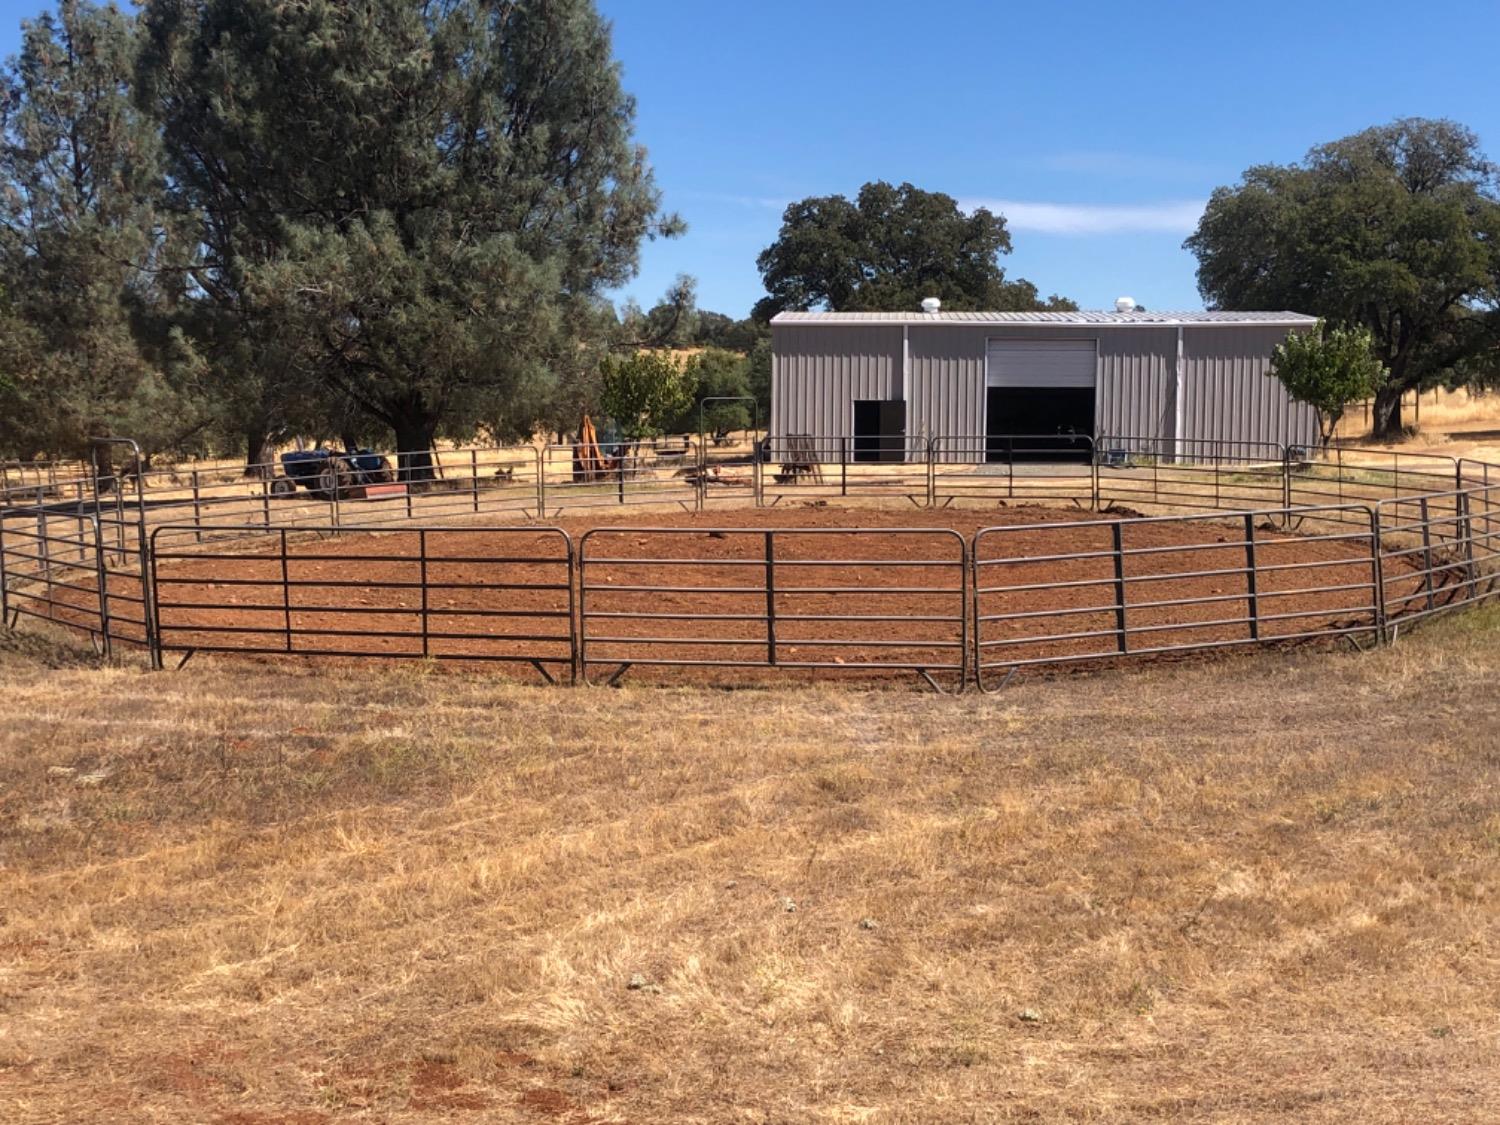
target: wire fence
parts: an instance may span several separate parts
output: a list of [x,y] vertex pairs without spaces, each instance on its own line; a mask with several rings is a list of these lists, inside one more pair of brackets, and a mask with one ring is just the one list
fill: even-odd
[[[110,454],[138,455],[129,439],[109,439],[85,471],[32,465],[0,489],[0,618],[13,627],[24,617],[79,629],[107,654],[115,642],[145,648],[154,663],[195,652],[484,661],[530,664],[548,679],[622,675],[629,667],[779,669],[920,676],[948,691],[972,681],[987,691],[1017,669],[1320,638],[1390,639],[1409,623],[1496,597],[1500,562],[1500,466],[1470,459],[1354,449],[1309,450],[1246,442],[1173,444],[1150,438],[1022,435],[963,440],[799,437],[764,441],[753,458],[711,456],[706,442],[640,442],[600,445],[587,460],[568,444],[441,452],[425,479],[394,480],[389,455],[339,468],[329,456],[299,475],[243,478],[232,469],[114,471]],[[575,545],[564,530],[529,521],[656,505],[701,513],[717,504],[772,508],[788,498],[939,508],[1048,504],[1092,511],[985,528],[967,539],[949,528],[594,528]]]

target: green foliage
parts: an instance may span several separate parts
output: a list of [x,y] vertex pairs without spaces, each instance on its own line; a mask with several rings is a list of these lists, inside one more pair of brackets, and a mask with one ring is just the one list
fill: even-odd
[[824,307],[839,311],[917,310],[923,297],[936,296],[951,310],[1023,310],[1044,307],[1068,310],[1077,306],[1057,296],[1041,303],[1035,286],[1026,281],[1008,281],[997,259],[1012,248],[1004,218],[981,208],[965,215],[950,195],[874,181],[863,186],[854,202],[841,195],[807,198],[787,207],[778,239],[759,256],[757,263],[769,295],[756,304],[755,317],[763,321],[778,311]]
[[670,353],[662,351],[642,351],[626,357],[607,357],[602,364],[601,406],[614,421],[625,439],[635,441],[658,436],[683,414],[693,400],[695,383],[686,366]]
[[753,398],[750,383],[750,362],[746,356],[720,349],[711,348],[691,357],[686,364],[685,373],[691,388],[691,400],[688,408],[671,429],[680,432],[699,432],[700,424],[706,434],[749,429],[753,423],[751,402],[716,402],[703,405],[703,400],[710,398]]
[[1474,133],[1448,120],[1405,119],[1314,148],[1301,164],[1256,166],[1245,172],[1239,185],[1215,190],[1198,228],[1185,245],[1199,257],[1198,280],[1203,297],[1215,307],[1237,309],[1291,309],[1369,328],[1376,356],[1391,374],[1376,398],[1375,426],[1380,437],[1399,432],[1401,392],[1445,379],[1446,373],[1495,344],[1500,296],[1500,205],[1494,166],[1480,153]]
[[167,188],[156,124],[133,105],[129,87],[137,56],[136,21],[114,8],[63,0],[55,11],[23,24],[22,49],[0,77],[3,137],[0,141],[0,277],[7,292],[5,362],[13,378],[0,425],[0,443],[15,454],[83,454],[91,436],[119,432],[136,437],[147,452],[178,446],[206,425],[198,384],[202,368],[171,320],[185,296],[185,274],[163,264],[191,254],[194,236],[167,207]]
[[1296,400],[1309,404],[1317,412],[1322,440],[1325,448],[1348,403],[1368,398],[1377,392],[1387,379],[1387,371],[1373,353],[1373,337],[1369,330],[1358,326],[1329,328],[1320,320],[1312,331],[1292,334],[1273,350],[1271,370]]
[[[500,416],[510,431],[526,427],[511,411],[518,402],[545,409],[545,386],[577,377],[597,354],[598,294],[634,275],[641,238],[679,231],[679,221],[658,215],[659,196],[642,151],[632,140],[634,103],[622,90],[607,27],[590,0],[460,0],[432,5],[380,0],[358,5],[270,0],[152,0],[145,6],[149,41],[142,58],[140,98],[160,116],[172,170],[185,202],[202,213],[205,260],[196,278],[219,318],[256,324],[277,343],[274,364],[389,426],[400,449],[425,451],[440,431],[460,438]],[[256,363],[247,355],[227,366],[241,370]]]

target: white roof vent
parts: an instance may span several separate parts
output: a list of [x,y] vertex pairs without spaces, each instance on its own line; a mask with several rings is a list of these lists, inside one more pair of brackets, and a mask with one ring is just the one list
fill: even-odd
[[1136,302],[1131,296],[1120,296],[1115,302],[1115,308],[1117,312],[1124,313],[1129,313],[1135,311],[1136,307]]
[[921,307],[923,312],[929,314],[935,314],[941,309],[941,299],[930,296],[925,298],[921,302]]

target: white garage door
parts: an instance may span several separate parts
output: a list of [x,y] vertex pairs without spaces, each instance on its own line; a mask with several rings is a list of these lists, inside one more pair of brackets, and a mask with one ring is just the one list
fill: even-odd
[[1094,387],[1096,378],[1097,349],[1095,340],[1006,340],[990,340],[987,347],[986,382],[987,387]]

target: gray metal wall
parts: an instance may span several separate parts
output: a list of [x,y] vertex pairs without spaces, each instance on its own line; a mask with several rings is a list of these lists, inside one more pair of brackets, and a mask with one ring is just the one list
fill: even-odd
[[1202,440],[1312,445],[1317,441],[1316,415],[1310,406],[1293,401],[1280,382],[1268,373],[1271,351],[1288,335],[1285,328],[1253,326],[1228,326],[1208,328],[1185,327],[1182,429],[1185,451],[1191,453],[1193,440]]
[[[1099,358],[1096,434],[1172,440],[1176,424],[1176,327],[1055,326],[1031,327],[979,324],[912,324],[906,330],[908,387],[902,387],[902,325],[801,324],[773,325],[773,406],[770,432],[778,437],[797,432],[823,437],[850,437],[854,399],[907,399],[907,435],[949,438],[955,456],[981,448],[985,425],[985,360],[987,340],[1013,338],[1098,340]],[[1266,374],[1271,348],[1287,334],[1284,328],[1252,326],[1184,327],[1184,439],[1311,442],[1317,430],[1310,408],[1292,402],[1278,382]]]
[[793,325],[773,326],[772,435],[807,434],[822,437],[852,436],[853,401],[868,399],[898,399],[904,397],[901,382],[902,329],[900,325],[838,326]]

